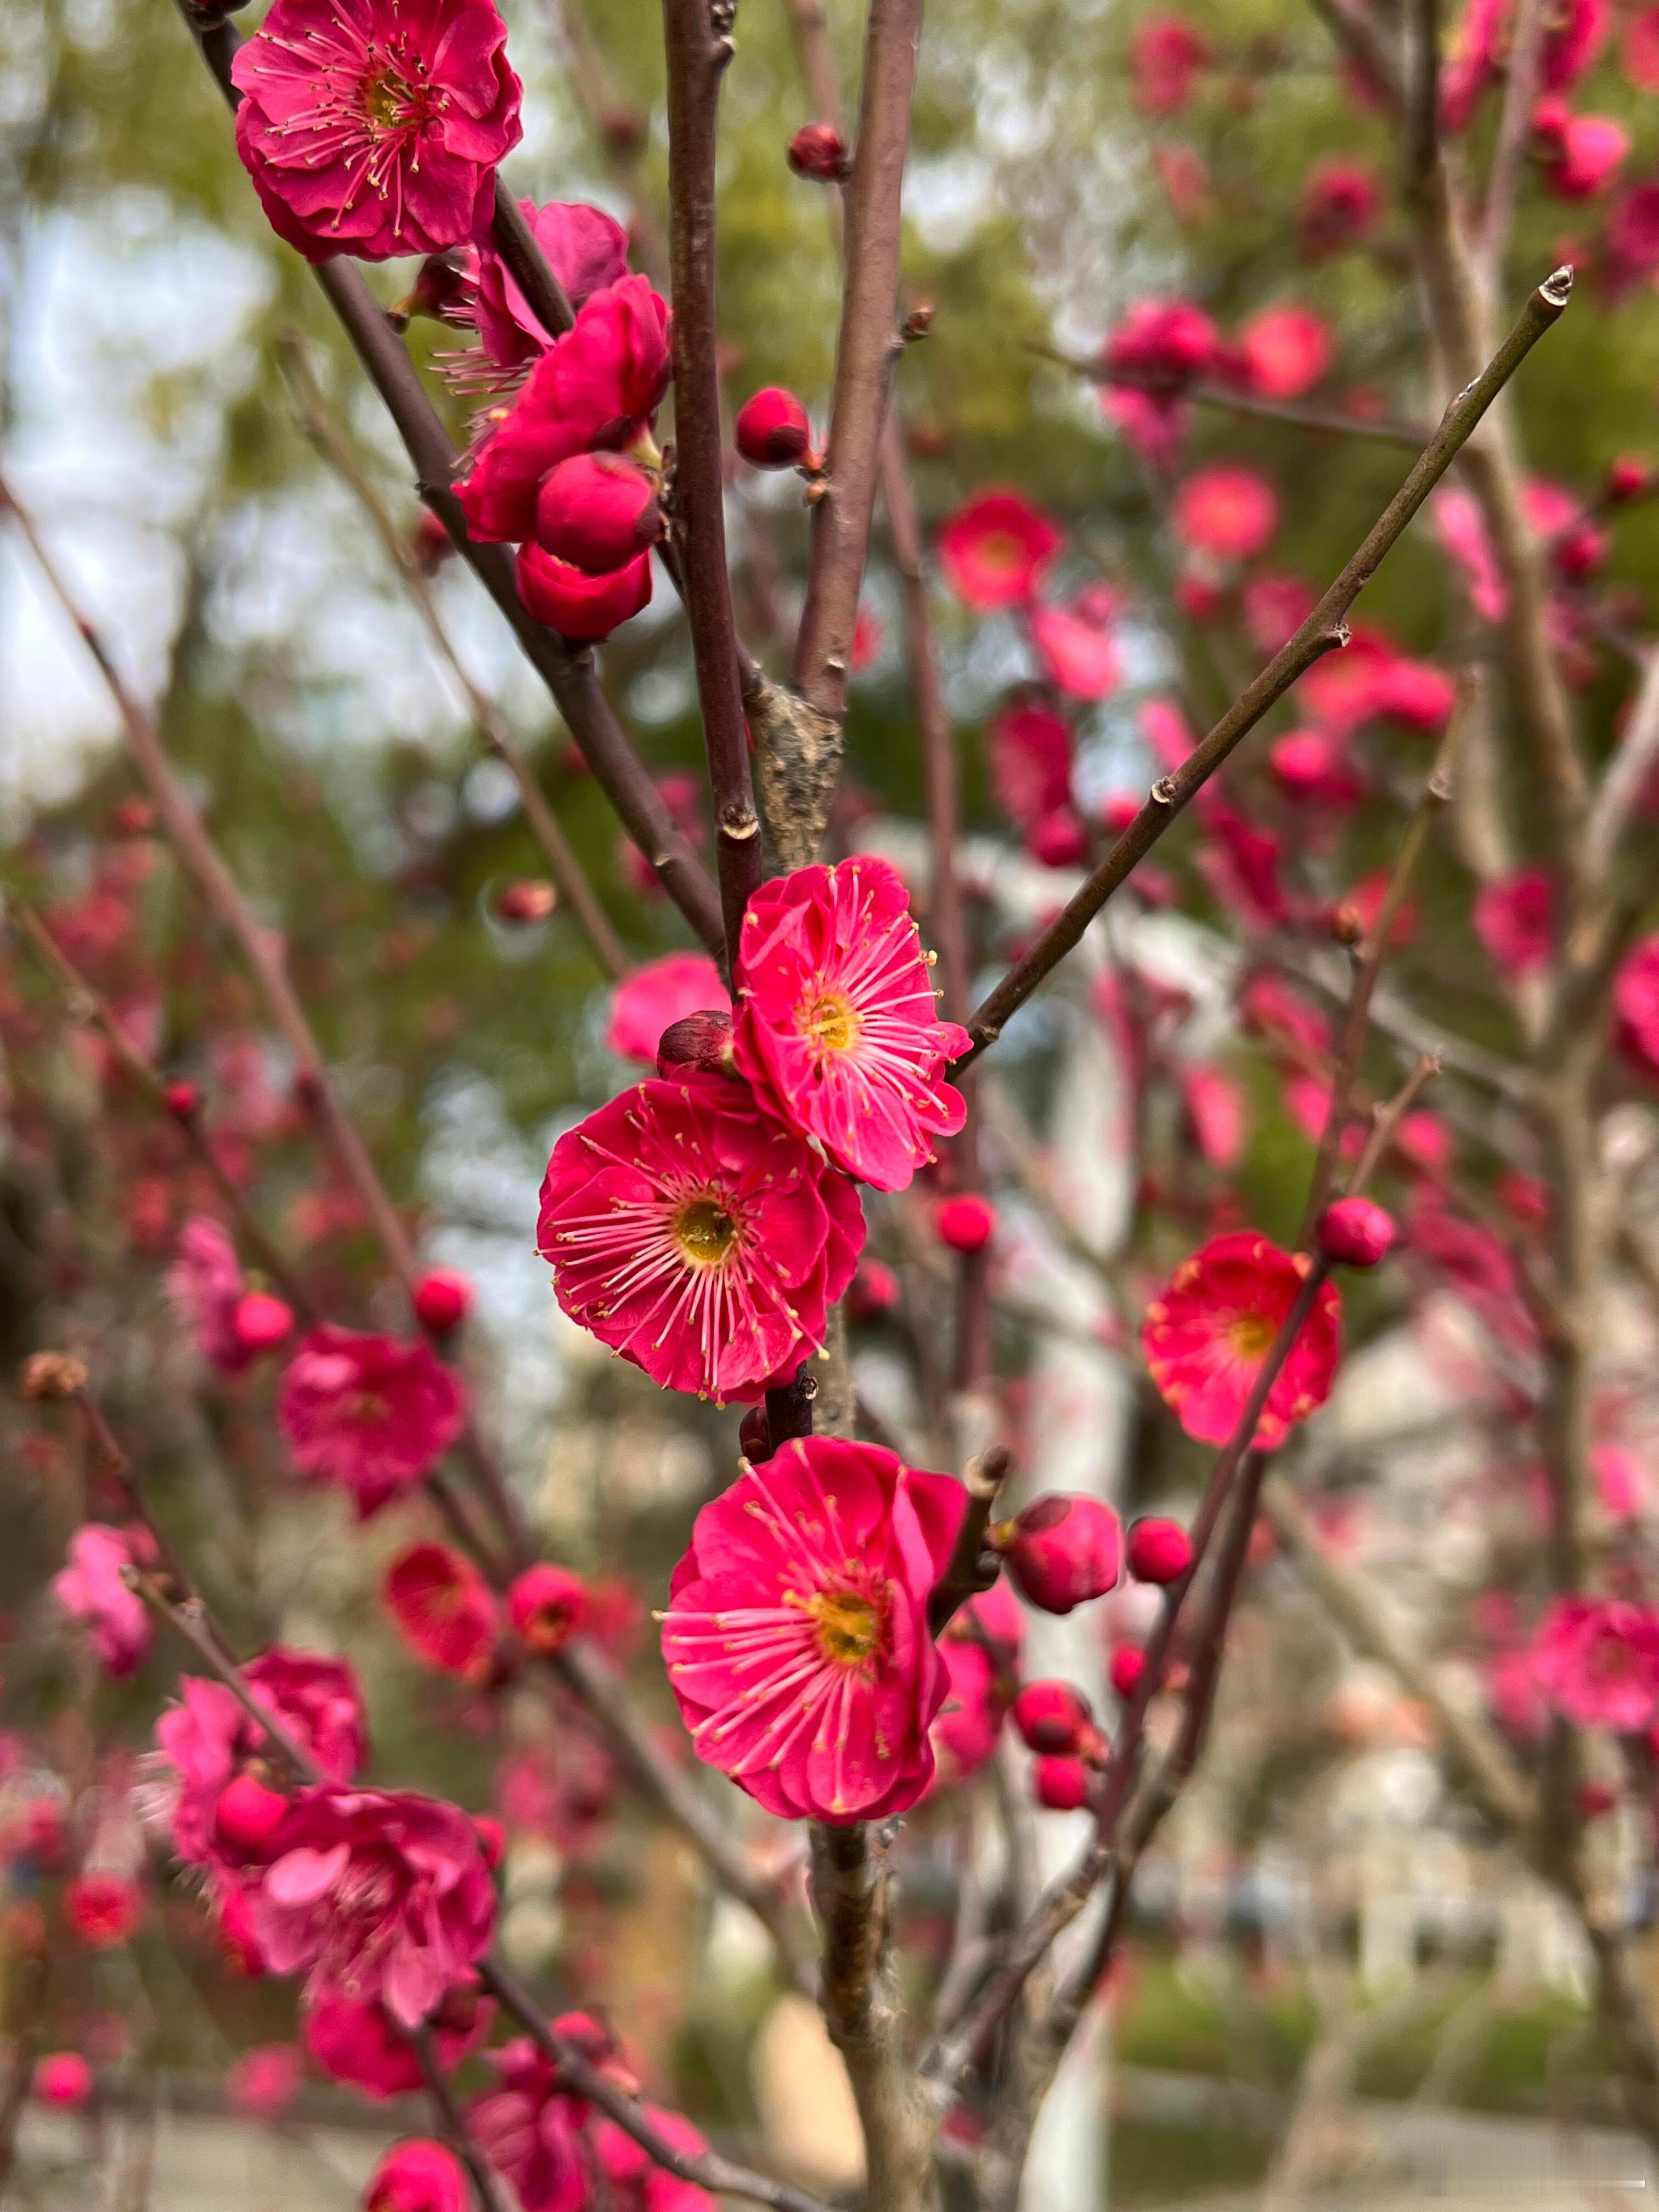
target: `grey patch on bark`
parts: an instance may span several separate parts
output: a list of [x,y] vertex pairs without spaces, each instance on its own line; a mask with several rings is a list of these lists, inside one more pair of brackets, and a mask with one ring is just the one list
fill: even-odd
[[790,690],[763,679],[750,689],[744,704],[755,737],[757,794],[769,853],[782,871],[810,865],[816,858],[827,823],[842,760],[845,736],[841,720],[817,711]]

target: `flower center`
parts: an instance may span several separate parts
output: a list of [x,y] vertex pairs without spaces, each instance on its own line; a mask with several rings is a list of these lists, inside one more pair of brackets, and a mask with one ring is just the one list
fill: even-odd
[[1018,539],[1009,532],[994,531],[986,534],[981,543],[980,554],[985,564],[994,569],[1005,573],[1012,572],[1023,563],[1024,550]]
[[363,110],[372,129],[379,133],[397,131],[416,118],[410,86],[396,69],[389,66],[365,81],[362,94]]
[[882,1626],[881,1614],[872,1600],[854,1591],[823,1591],[811,1600],[808,1609],[817,1626],[820,1648],[825,1658],[845,1668],[860,1665],[872,1655],[879,1643]]
[[671,1230],[686,1259],[702,1267],[717,1267],[732,1249],[738,1236],[737,1223],[723,1206],[714,1197],[706,1196],[690,1200],[676,1212]]
[[1227,1334],[1231,1347],[1243,1360],[1259,1360],[1266,1355],[1277,1333],[1274,1325],[1266,1317],[1259,1314],[1242,1315],[1230,1325]]
[[386,1397],[374,1390],[364,1389],[349,1394],[342,1401],[341,1410],[343,1419],[363,1425],[385,1422],[390,1411]]
[[844,994],[834,993],[821,995],[805,1009],[802,1024],[803,1031],[815,1041],[823,1053],[836,1054],[848,1052],[857,1042],[862,1025],[858,1010]]

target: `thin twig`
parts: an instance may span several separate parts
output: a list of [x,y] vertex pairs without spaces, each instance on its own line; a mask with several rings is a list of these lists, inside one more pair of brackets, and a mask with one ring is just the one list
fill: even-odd
[[443,2069],[430,2027],[423,2026],[414,2030],[409,2038],[445,2135],[467,2168],[483,2212],[507,2212],[506,2202],[497,2177],[470,2126]]
[[1527,354],[1560,315],[1570,295],[1572,272],[1562,268],[1534,290],[1513,330],[1482,374],[1449,405],[1437,432],[1370,532],[1309,617],[1181,767],[1155,785],[1145,805],[1078,892],[975,1012],[968,1026],[975,1043],[958,1069],[996,1040],[1007,1019],[1080,939],[1088,924],[1257,721],[1322,654],[1346,642],[1344,617]]
[[500,171],[496,171],[491,229],[493,243],[537,320],[552,339],[562,336],[574,327],[576,316],[564,289],[543,254],[538,242]]
[[985,1535],[997,1494],[1009,1471],[1012,1457],[1005,1447],[994,1446],[969,1462],[962,1478],[969,1499],[947,1567],[931,1595],[928,1610],[929,1632],[937,1638],[960,1607],[987,1585],[981,1566]]

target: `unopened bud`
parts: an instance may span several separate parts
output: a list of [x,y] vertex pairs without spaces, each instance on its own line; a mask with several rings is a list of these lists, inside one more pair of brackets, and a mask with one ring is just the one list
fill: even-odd
[[1009,1571],[1024,1595],[1044,1611],[1061,1615],[1109,1590],[1120,1578],[1122,1554],[1121,1533],[1116,1515],[1101,1501],[1085,1493],[1053,1493],[1039,1498],[993,1534],[996,1548],[1003,1552]]
[[180,1121],[189,1120],[198,1111],[200,1104],[200,1095],[197,1085],[188,1079],[179,1079],[166,1084],[163,1094],[164,1103],[168,1111]]
[[940,1202],[933,1216],[934,1232],[939,1242],[963,1255],[972,1255],[984,1249],[994,1233],[997,1222],[996,1209],[990,1200],[978,1194],[963,1192]]
[[1361,1267],[1375,1267],[1388,1254],[1395,1241],[1396,1232],[1393,1219],[1383,1208],[1364,1197],[1348,1197],[1333,1202],[1320,1218],[1316,1234],[1319,1249],[1328,1258],[1340,1264]]
[[1071,1683],[1058,1680],[1040,1680],[1025,1684],[1014,1701],[1011,1714],[1021,1738],[1033,1752],[1049,1756],[1076,1756],[1086,1735],[1092,1733],[1093,1723],[1088,1702]]
[[850,167],[848,148],[839,131],[830,123],[816,122],[801,125],[790,141],[787,154],[787,165],[799,177],[823,183],[844,182]]
[[1150,1516],[1134,1522],[1127,1534],[1127,1559],[1130,1573],[1139,1582],[1161,1586],[1174,1583],[1187,1572],[1192,1560],[1192,1546],[1185,1530],[1175,1521]]
[[814,465],[810,419],[802,401],[783,387],[765,387],[753,395],[739,410],[735,425],[735,441],[739,453],[754,466],[767,470]]
[[1040,1757],[1033,1763],[1032,1779],[1038,1802],[1046,1808],[1060,1811],[1078,1810],[1088,1802],[1091,1778],[1090,1770],[1079,1758],[1062,1755]]
[[234,1311],[233,1329],[238,1341],[246,1351],[257,1354],[273,1350],[289,1339],[294,1326],[293,1310],[280,1298],[263,1291],[252,1291],[240,1297]]
[[471,1305],[473,1294],[471,1280],[456,1271],[437,1267],[426,1273],[416,1285],[412,1299],[415,1313],[423,1327],[441,1334],[453,1329],[464,1320]]
[[732,1020],[729,1011],[709,1009],[695,1012],[670,1024],[661,1034],[655,1060],[659,1076],[667,1079],[689,1068],[729,1075],[733,1071]]
[[497,890],[490,903],[497,920],[511,926],[525,926],[545,921],[554,911],[559,901],[556,885],[544,879],[526,878],[511,881]]
[[1112,1653],[1109,1667],[1109,1676],[1113,1690],[1121,1699],[1127,1700],[1133,1696],[1145,1671],[1146,1663],[1145,1651],[1137,1645],[1124,1644],[1117,1646]]

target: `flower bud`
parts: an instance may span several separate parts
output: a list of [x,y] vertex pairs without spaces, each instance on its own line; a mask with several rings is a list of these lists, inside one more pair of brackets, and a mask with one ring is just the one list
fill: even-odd
[[848,149],[839,131],[831,124],[818,122],[803,125],[792,137],[786,155],[788,166],[794,173],[805,179],[823,183],[843,181],[849,173]]
[[1048,1810],[1068,1811],[1079,1809],[1088,1802],[1091,1774],[1082,1760],[1073,1756],[1043,1756],[1035,1760],[1031,1777],[1038,1802]]
[[1172,1520],[1148,1516],[1135,1522],[1127,1534],[1127,1560],[1131,1575],[1140,1583],[1164,1585],[1174,1583],[1187,1572],[1192,1559],[1192,1546],[1184,1528]]
[[559,1651],[580,1626],[586,1607],[586,1590],[578,1577],[555,1565],[543,1562],[526,1570],[514,1581],[507,1594],[507,1608],[513,1627],[531,1651],[545,1657]]
[[997,1226],[997,1212],[992,1202],[979,1194],[959,1194],[939,1203],[933,1216],[934,1232],[939,1242],[963,1255],[979,1253],[989,1242]]
[[46,2054],[36,2063],[32,2077],[32,2093],[35,2101],[64,2110],[76,2110],[89,2101],[95,2082],[93,2069],[86,2058],[77,2052],[60,2051]]
[[428,1272],[416,1285],[412,1302],[416,1316],[424,1328],[441,1334],[457,1327],[465,1317],[472,1304],[473,1292],[470,1280],[458,1271],[436,1267]]
[[1113,1690],[1121,1699],[1128,1700],[1133,1695],[1146,1668],[1146,1656],[1142,1648],[1125,1643],[1113,1650],[1109,1666],[1109,1676]]
[[1396,1232],[1393,1219],[1384,1209],[1364,1197],[1349,1197],[1334,1201],[1323,1211],[1316,1231],[1319,1249],[1333,1261],[1359,1267],[1373,1267],[1388,1254],[1395,1241]]
[[768,1418],[764,1404],[761,1403],[749,1408],[741,1419],[738,1434],[739,1448],[743,1456],[752,1465],[762,1464],[772,1455],[773,1447]]
[[288,1340],[294,1328],[294,1312],[285,1302],[267,1292],[253,1291],[244,1295],[238,1302],[233,1316],[233,1331],[239,1345],[255,1356],[274,1349]]
[[1076,866],[1087,857],[1088,838],[1082,823],[1069,806],[1060,806],[1043,814],[1031,827],[1027,835],[1027,848],[1032,858],[1043,866],[1059,868]]
[[732,1018],[729,1010],[711,1009],[697,1011],[671,1024],[662,1033],[657,1047],[656,1066],[659,1076],[666,1079],[690,1067],[726,1076],[733,1073]]
[[812,464],[810,421],[804,405],[793,394],[781,387],[767,387],[755,393],[740,409],[735,424],[735,441],[739,453],[755,467],[770,470]]
[[456,550],[453,539],[443,521],[429,509],[422,508],[416,520],[410,538],[410,556],[421,574],[429,576],[434,574]]
[[117,834],[124,837],[137,837],[147,836],[155,829],[156,810],[149,799],[137,796],[129,796],[119,803],[114,810],[113,826]]
[[167,1110],[181,1121],[190,1119],[200,1109],[200,1095],[197,1085],[187,1079],[180,1079],[167,1083],[164,1089],[163,1100]]
[[1652,478],[1648,465],[1638,457],[1625,454],[1614,459],[1608,468],[1605,486],[1605,495],[1610,501],[1621,502],[1640,496],[1649,489]]
[[242,1774],[229,1783],[217,1801],[214,1814],[215,1832],[222,1842],[236,1854],[246,1856],[257,1853],[288,1813],[288,1800],[280,1793],[270,1790],[251,1774]]
[[587,574],[604,576],[622,568],[659,539],[665,528],[657,480],[635,462],[619,453],[602,451],[578,454],[556,465],[542,481],[537,501],[537,541],[546,551]]
[[1119,1579],[1121,1564],[1121,1535],[1116,1515],[1102,1502],[1085,1494],[1054,1493],[1040,1498],[993,1537],[1004,1553],[1009,1571],[1023,1595],[1044,1611],[1062,1614],[1110,1589]]
[[370,2177],[362,2201],[362,2212],[466,2212],[474,2197],[465,2170],[451,2149],[431,2139],[412,2138],[399,2142],[385,2155]]
[[616,569],[596,575],[556,556],[535,542],[520,546],[515,575],[520,600],[535,619],[567,639],[585,642],[602,639],[643,609],[652,596],[652,569],[649,556],[643,553]]
[[1039,1680],[1024,1685],[1011,1708],[1014,1723],[1024,1741],[1033,1751],[1042,1755],[1075,1757],[1093,1724],[1088,1701],[1072,1684],[1058,1680]]
[[510,926],[525,926],[542,921],[553,913],[559,901],[556,885],[544,879],[526,878],[514,880],[500,887],[491,900],[492,910],[499,921]]
[[899,1295],[899,1282],[892,1269],[879,1261],[866,1256],[860,1261],[846,1297],[848,1318],[856,1324],[868,1324],[879,1321],[896,1306]]
[[482,1814],[473,1816],[473,1825],[486,1865],[493,1871],[501,1863],[505,1854],[506,1844],[505,1831],[500,1820],[490,1815]]

